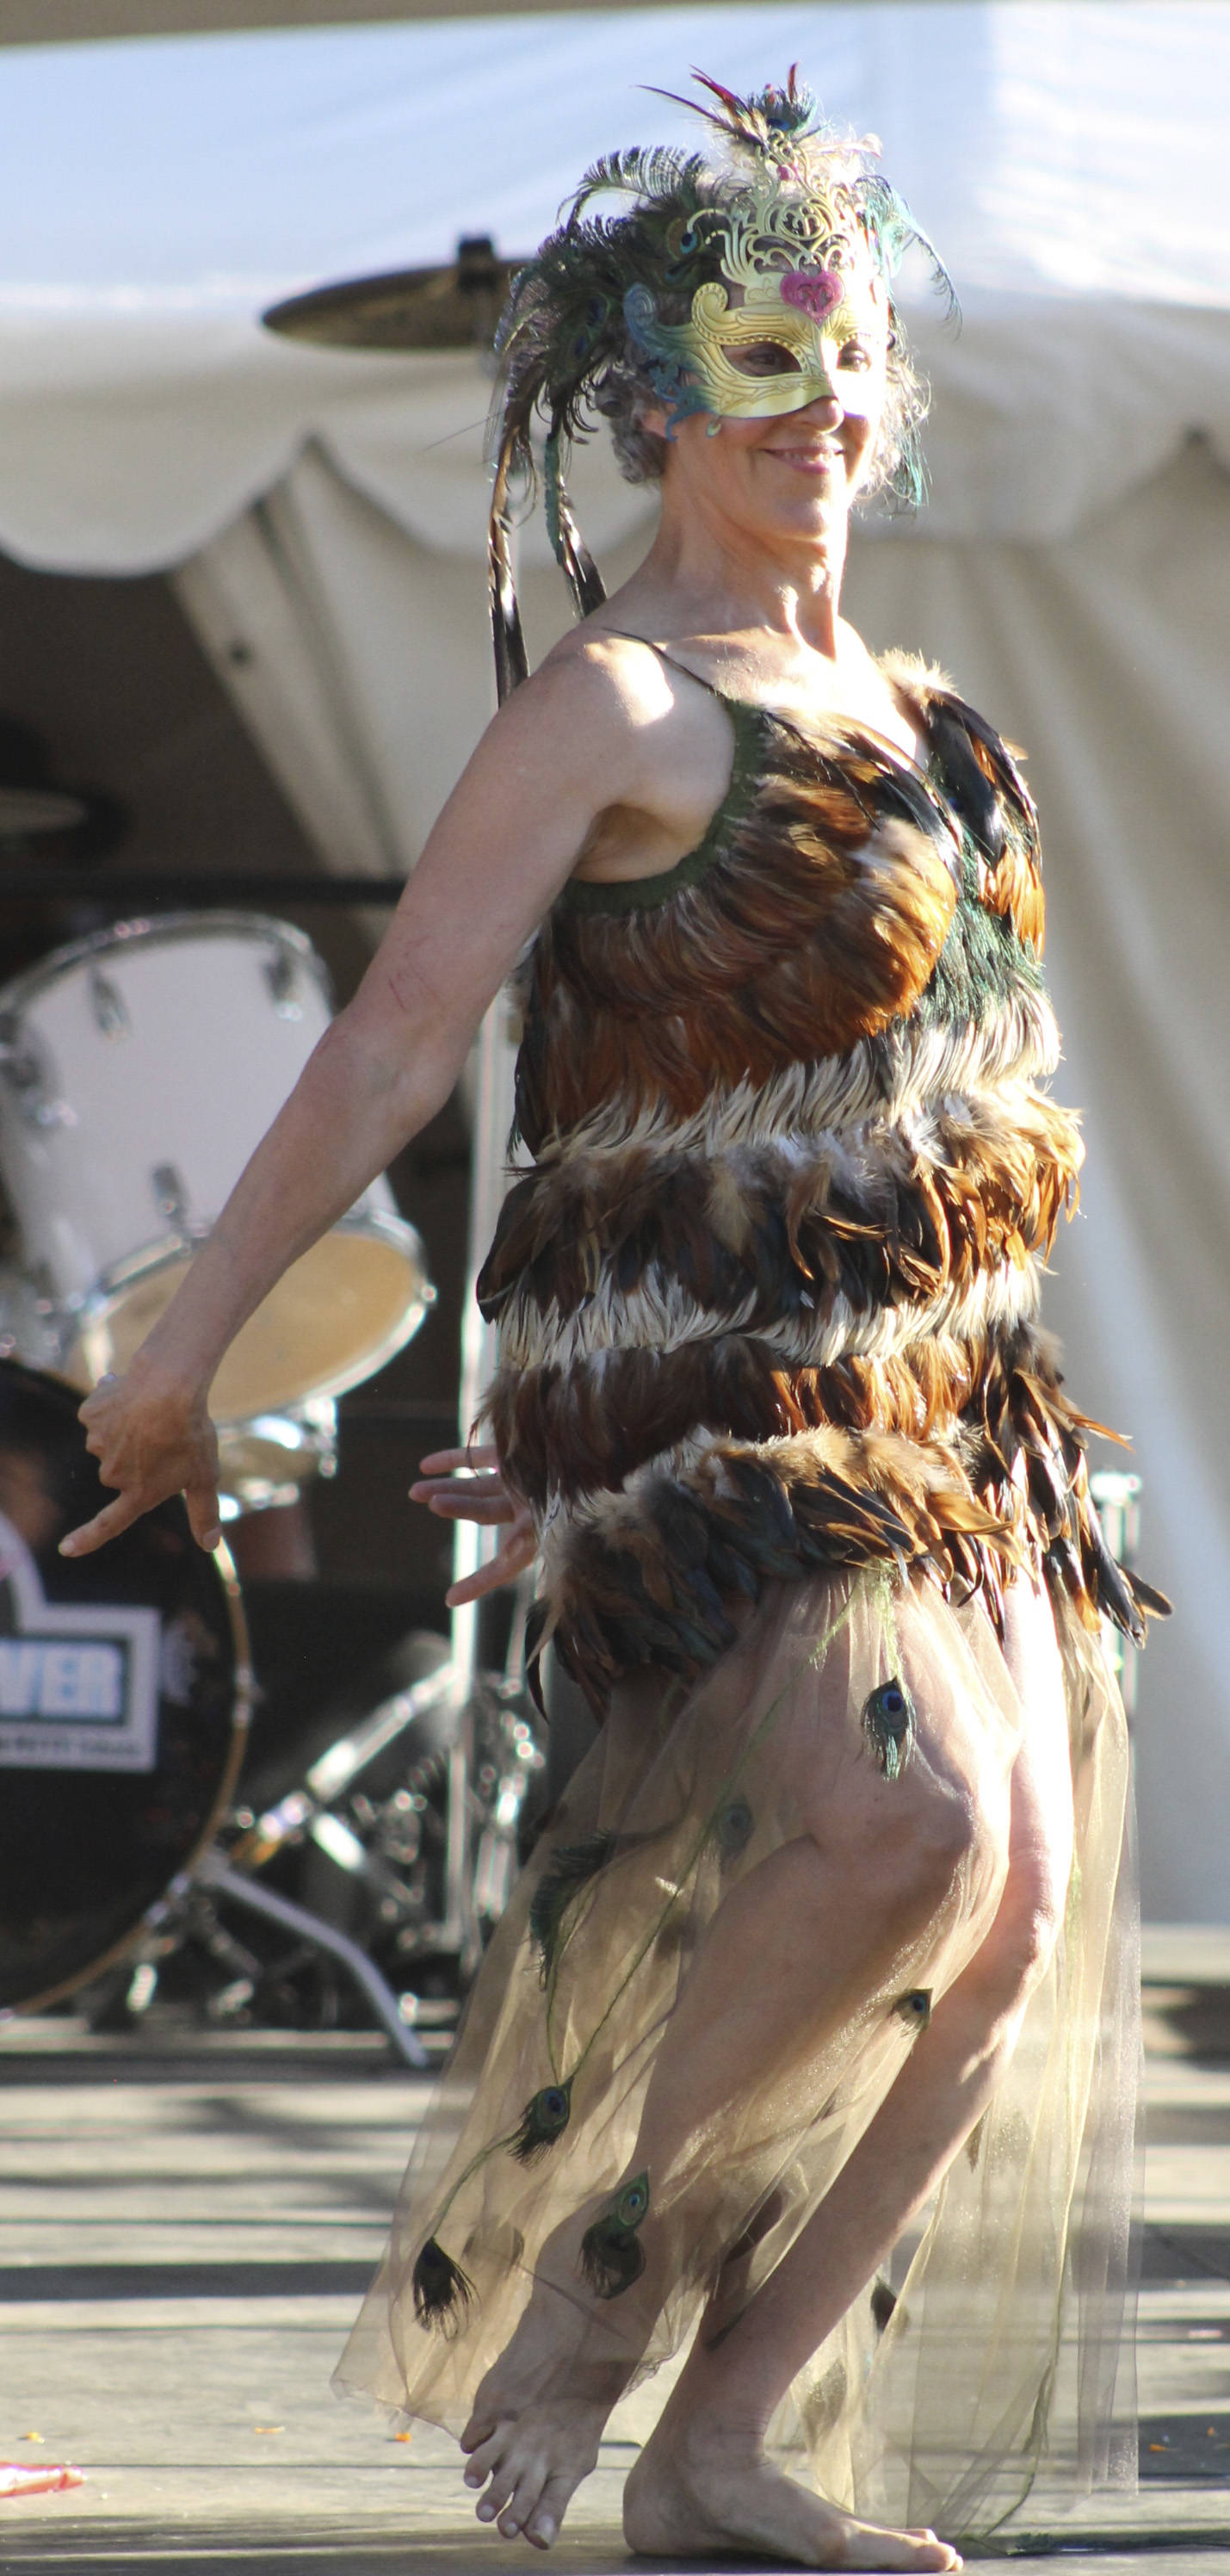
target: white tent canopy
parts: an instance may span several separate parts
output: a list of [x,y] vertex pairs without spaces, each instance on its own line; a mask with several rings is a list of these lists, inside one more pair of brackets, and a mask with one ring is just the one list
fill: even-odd
[[[254,318],[269,300],[335,277],[450,257],[457,235],[488,230],[509,253],[533,245],[588,157],[617,141],[687,134],[690,120],[629,82],[683,88],[692,61],[745,88],[799,60],[835,117],[886,136],[886,165],[946,255],[966,312],[959,337],[911,286],[911,321],[934,387],[931,507],[918,522],[883,521],[853,546],[847,604],[872,643],[911,643],[939,657],[1002,729],[1027,745],[1046,830],[1054,981],[1069,1048],[1061,1090],[1085,1104],[1091,1163],[1083,1216],[1059,1255],[1053,1305],[1080,1401],[1133,1429],[1145,1485],[1146,1565],[1181,1606],[1146,1658],[1138,1735],[1146,1898],[1154,1915],[1230,1918],[1223,1822],[1230,1785],[1230,1694],[1219,1611],[1230,1539],[1230,1381],[1223,1366],[1230,1223],[1223,849],[1230,798],[1230,233],[1224,179],[1230,133],[1230,9],[1208,0],[932,6],[603,11],[0,53],[0,548],[46,569],[125,573],[164,566],[307,829],[335,868],[410,864],[491,703],[482,591],[484,375],[473,360],[327,355],[273,342]],[[636,561],[653,508],[592,448],[575,480],[581,517],[611,579]],[[535,527],[525,538],[525,606],[540,645],[564,622],[562,593]]]
[[[414,537],[457,553],[481,549],[480,432],[448,438],[484,411],[482,379],[468,362],[307,353],[262,334],[256,316],[274,298],[334,276],[449,259],[459,234],[488,231],[507,253],[533,247],[587,160],[611,143],[698,130],[681,110],[639,94],[629,79],[679,90],[694,59],[741,87],[799,58],[836,118],[889,136],[891,172],[946,256],[967,315],[954,338],[924,297],[917,328],[936,393],[930,536],[1061,537],[1142,481],[1198,426],[1230,461],[1230,197],[1223,176],[1230,123],[1230,10],[1214,5],[1055,6],[696,8],[31,49],[0,56],[0,543],[25,561],[99,571],[150,569],[191,554],[277,480],[309,437]],[[614,487],[595,530],[608,541],[634,524],[638,502]]]

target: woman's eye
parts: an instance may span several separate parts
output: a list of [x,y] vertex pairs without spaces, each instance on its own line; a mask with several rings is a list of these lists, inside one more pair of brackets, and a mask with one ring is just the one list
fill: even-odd
[[854,341],[843,343],[838,356],[838,365],[844,369],[867,369],[871,363],[871,353],[864,345]]
[[763,377],[800,372],[798,359],[795,353],[783,344],[765,341],[730,350],[731,361],[738,371],[753,377]]

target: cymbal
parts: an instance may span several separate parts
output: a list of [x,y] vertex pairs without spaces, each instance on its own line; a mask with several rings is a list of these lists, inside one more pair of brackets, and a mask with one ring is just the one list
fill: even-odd
[[519,263],[499,257],[488,235],[461,238],[456,261],[446,266],[414,268],[338,282],[279,302],[262,314],[264,325],[278,334],[320,346],[393,351],[438,351],[469,348],[490,349],[500,312]]

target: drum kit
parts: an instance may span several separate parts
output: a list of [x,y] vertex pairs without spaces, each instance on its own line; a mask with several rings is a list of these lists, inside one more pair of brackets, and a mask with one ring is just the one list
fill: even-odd
[[[0,990],[0,1177],[14,1223],[0,1280],[0,2018],[84,1992],[129,2010],[150,1996],[163,1963],[193,1944],[224,1975],[214,2009],[258,2012],[294,1983],[285,1944],[343,1978],[409,2063],[425,2063],[422,2027],[449,2022],[509,1886],[545,1757],[514,1644],[501,1674],[481,1670],[474,1608],[453,1615],[451,1640],[410,1635],[327,1725],[303,1772],[274,1780],[259,1810],[237,1804],[250,1713],[258,1700],[240,1588],[225,1546],[210,1559],[192,1542],[181,1502],[165,1504],[95,1557],[62,1560],[58,1540],[106,1500],[76,1416],[79,1397],[109,1371],[121,1372],[169,1302],[240,1172],[327,1026],[331,1008],[321,959],[301,930],[248,908],[258,889],[234,888],[242,907],[134,918],[63,947]],[[415,1334],[433,1299],[421,1243],[382,1179],[285,1275],[234,1341],[212,1388],[224,1523],[294,1502],[309,1479],[335,1472],[337,1398],[372,1375]],[[513,266],[477,236],[447,266],[342,282],[275,307],[268,327],[300,341],[361,348],[489,350]],[[42,892],[31,846],[51,834],[71,859],[87,804],[28,766],[0,795],[0,847],[13,896]],[[507,1124],[507,1044],[484,1026],[471,1195],[471,1270],[491,1230]],[[463,1340],[462,1418],[471,1419],[487,1358],[472,1321]],[[344,889],[348,901],[395,898],[384,882]],[[56,890],[97,891],[76,878],[57,861]],[[458,1530],[458,1572],[468,1570],[476,1540]]]
[[[223,2009],[257,2011],[272,1983],[286,1989],[286,1943],[344,1979],[408,2063],[425,2063],[421,2023],[449,2020],[509,1883],[542,1749],[519,1678],[460,1671],[444,1638],[416,1638],[376,1676],[376,1704],[340,1712],[337,1732],[261,1812],[235,1805],[256,1685],[240,1588],[226,1547],[207,1557],[191,1539],[181,1501],[166,1503],[93,1557],[64,1560],[58,1541],[106,1500],[76,1414],[81,1397],[107,1370],[121,1372],[161,1312],[331,1017],[323,962],[301,930],[259,913],[216,911],[126,921],[62,948],[0,990],[0,1175],[14,1220],[8,1265],[0,1274],[0,2016],[49,2006],[83,1988],[111,2009],[147,2000],[167,1958],[192,1942],[224,1972]],[[295,1500],[307,1479],[334,1471],[337,1398],[373,1374],[415,1334],[434,1298],[419,1238],[380,1179],[284,1277],[238,1336],[211,1390],[227,1522]],[[256,1929],[247,1941],[228,1928],[237,1911]],[[305,1860],[287,1892],[286,1854]]]

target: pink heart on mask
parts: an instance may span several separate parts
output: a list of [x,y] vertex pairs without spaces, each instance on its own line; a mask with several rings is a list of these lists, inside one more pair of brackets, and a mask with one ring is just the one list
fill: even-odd
[[783,302],[806,313],[817,323],[822,322],[843,299],[845,291],[844,280],[837,271],[823,269],[798,269],[786,273],[779,282]]

